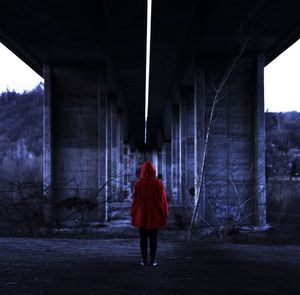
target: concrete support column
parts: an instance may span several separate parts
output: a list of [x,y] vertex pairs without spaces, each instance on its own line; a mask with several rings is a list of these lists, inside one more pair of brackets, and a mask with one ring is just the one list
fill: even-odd
[[[194,185],[195,189],[195,206],[197,200],[199,196],[199,186],[201,165],[203,157],[204,145],[205,140],[206,122],[206,115],[205,117],[206,106],[205,75],[204,62],[202,59],[198,59],[195,65],[194,86],[194,155],[195,163],[194,167],[195,183]],[[198,212],[204,219],[206,210],[205,205],[205,190],[202,190],[202,195],[201,193]]]
[[108,202],[116,201],[117,197],[116,195],[117,191],[116,189],[117,179],[117,139],[117,99],[115,93],[109,93],[107,103],[107,118],[106,116],[107,122],[107,140],[108,172],[108,183],[107,188],[108,198]]
[[194,144],[195,146],[194,131],[195,120],[194,113],[194,100],[193,89],[185,89],[183,93],[182,98],[185,103],[185,142],[184,140],[185,147],[183,155],[185,159],[183,166],[185,170],[185,197],[189,204],[191,200],[195,204],[195,180],[196,182],[195,175],[195,161],[196,163],[195,155],[195,151]]
[[180,183],[180,196],[182,205],[186,201],[187,197],[187,178],[186,180],[187,172],[187,160],[188,160],[186,152],[187,147],[186,142],[186,110],[187,106],[186,104],[185,97],[181,95],[181,97],[179,107],[179,161]]
[[162,150],[158,150],[157,153],[158,162],[157,166],[158,164],[157,171],[157,176],[165,177],[163,175],[163,157]]
[[167,163],[166,158],[167,160],[166,153],[166,144],[163,144],[162,147],[161,154],[162,176],[162,181],[164,185],[166,190],[167,190],[167,177],[168,179],[167,170]]
[[128,150],[128,165],[129,179],[131,191],[131,195],[133,192],[133,186],[135,181],[140,175],[141,162],[139,158],[139,154],[135,151],[130,148],[132,147],[129,147]]
[[170,199],[172,196],[172,186],[173,182],[172,179],[173,175],[172,170],[172,146],[171,142],[166,142],[164,145],[165,149],[166,159],[166,187],[167,193]]
[[[57,65],[53,66],[45,66],[45,89],[46,87],[44,106],[44,148],[46,152],[44,156],[44,185],[52,185],[52,197],[55,204],[57,221],[79,222],[93,220],[105,220],[105,200],[103,200],[103,190],[99,191],[100,187],[104,184],[107,178],[106,133],[106,96],[104,70],[102,66],[76,65]],[[76,207],[86,201],[99,204],[93,209],[85,209],[73,214]],[[72,214],[72,219],[68,218]]]
[[49,223],[53,222],[54,216],[54,204],[52,188],[52,171],[53,167],[52,156],[52,108],[51,85],[51,65],[44,65],[43,70],[43,74],[45,81],[43,103],[43,193],[45,200],[43,208],[44,222]]
[[122,198],[125,198],[123,190],[124,175],[126,171],[124,164],[124,140],[123,119],[123,112],[121,108],[118,108],[117,111],[117,143],[116,141],[117,147],[117,173],[116,171],[117,177],[117,182],[116,187],[117,185],[117,190]]
[[264,103],[264,77],[265,55],[264,53],[259,53],[257,56],[257,87],[255,101],[255,166],[255,173],[256,195],[256,221],[257,225],[262,226],[266,225],[266,191],[265,168],[265,126]]
[[98,176],[97,180],[98,194],[98,202],[100,205],[97,218],[102,221],[108,221],[108,195],[106,187],[106,183],[108,178],[108,157],[107,150],[108,152],[107,139],[108,130],[107,121],[107,99],[106,82],[104,69],[100,68],[97,72],[97,100],[98,104],[97,107],[98,115],[97,119],[98,123],[97,130],[97,160],[98,158],[97,164]]
[[154,150],[153,152],[152,150],[151,156],[148,158],[147,156],[147,160],[148,159],[150,159],[154,165],[154,166],[156,170],[156,176],[158,175],[159,171],[159,163],[158,154],[156,150]]
[[[265,206],[264,119],[263,92],[263,81],[264,59],[263,54],[245,53],[235,67],[230,69],[230,75],[223,87],[219,88],[220,83],[225,74],[230,68],[230,52],[202,52],[196,64],[195,70],[194,107],[194,135],[195,175],[198,183],[200,167],[202,160],[207,121],[209,117],[215,95],[218,88],[218,100],[215,106],[208,146],[208,150],[205,169],[205,193],[200,200],[198,213],[208,221],[218,223],[221,219],[223,223],[229,216],[235,216],[237,221],[244,220],[249,223],[254,223],[254,213],[256,217],[256,223],[262,226],[265,222]],[[206,198],[209,198],[209,206],[205,209]]]
[[113,108],[112,103],[111,93],[107,93],[106,110],[106,120],[105,124],[106,128],[106,151],[107,179],[106,177],[107,184],[105,188],[106,202],[106,219],[104,220],[108,221],[109,219],[110,204],[112,200],[112,189],[111,191],[112,185],[112,106]]
[[167,195],[170,199],[172,196],[172,173],[172,152],[171,143],[169,142],[165,142],[163,146],[164,161],[165,169],[165,173],[164,182]]
[[117,111],[117,100],[116,93],[113,93],[111,104],[112,108],[112,117],[111,126],[112,137],[111,148],[112,150],[111,155],[112,153],[111,160],[111,175],[113,180],[111,184],[112,188],[112,199],[116,200],[117,198],[116,193],[117,193],[116,189],[117,181],[117,165],[119,164],[117,160],[118,159],[117,150],[117,129],[118,125],[117,122],[118,118]]
[[123,158],[124,168],[123,187],[123,191],[126,191],[127,197],[130,198],[131,198],[131,174],[135,175],[135,171],[130,171],[130,152],[130,148],[128,144],[124,144]]
[[180,138],[179,126],[180,128],[179,119],[179,106],[177,105],[173,105],[172,110],[172,133],[171,150],[171,170],[172,186],[171,184],[172,190],[172,197],[174,202],[178,202],[180,199],[180,155],[179,144]]

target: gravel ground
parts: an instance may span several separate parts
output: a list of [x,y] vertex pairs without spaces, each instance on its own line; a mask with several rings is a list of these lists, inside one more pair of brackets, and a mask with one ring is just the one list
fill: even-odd
[[300,246],[282,245],[253,245],[222,243],[186,242],[161,240],[159,244],[158,257],[159,266],[155,267],[146,266],[142,267],[137,264],[140,260],[138,239],[91,239],[17,238],[0,238],[0,294],[24,295],[29,294],[136,294],[243,294],[300,294]]

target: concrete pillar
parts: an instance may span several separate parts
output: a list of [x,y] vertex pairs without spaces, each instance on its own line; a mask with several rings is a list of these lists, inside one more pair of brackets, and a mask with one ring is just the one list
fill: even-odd
[[[265,219],[264,136],[263,78],[264,57],[255,53],[246,53],[232,71],[225,85],[220,91],[214,115],[213,124],[208,149],[208,155],[205,170],[205,197],[210,199],[210,206],[205,209],[205,198],[201,199],[199,210],[203,218],[209,219],[212,213],[215,217],[211,221],[221,220],[226,221],[227,217],[249,223],[254,223],[253,213],[256,213],[256,224],[264,225]],[[205,125],[210,113],[213,99],[220,82],[230,64],[229,53],[223,52],[207,52],[202,54],[203,59],[196,62],[194,104],[195,117],[194,127],[195,135],[194,146],[196,158],[195,175],[199,175],[199,171],[203,149],[203,141],[205,134]]]
[[117,200],[116,192],[117,178],[117,165],[119,164],[117,161],[118,158],[117,153],[117,122],[118,118],[117,111],[117,100],[116,93],[113,93],[112,102],[111,100],[112,112],[112,117],[111,125],[112,137],[111,148],[112,150],[111,155],[112,153],[111,160],[111,175],[113,180],[111,184],[112,190],[112,199]]
[[106,128],[106,142],[105,140],[106,148],[106,155],[107,175],[106,179],[107,183],[105,188],[106,210],[106,216],[105,221],[108,221],[110,217],[110,204],[112,201],[112,189],[111,191],[112,185],[112,106],[112,95],[111,93],[107,93],[106,102],[106,120],[105,124]]
[[134,183],[136,180],[140,175],[140,170],[142,162],[137,151],[131,149],[131,147],[129,147],[128,151],[129,155],[128,159],[129,159],[128,165],[129,173],[129,180],[131,184],[131,195],[133,192],[133,187]]
[[185,97],[181,95],[181,97],[179,105],[179,169],[180,185],[179,190],[180,188],[180,196],[181,200],[180,200],[182,204],[186,202],[187,196],[187,186],[186,182],[187,170],[186,172],[187,166],[187,160],[188,160],[186,152],[187,147],[186,142],[186,110],[187,106],[186,104]]
[[173,200],[175,203],[180,201],[180,156],[179,143],[180,139],[179,124],[179,105],[173,105],[172,110],[172,127],[171,156],[171,170],[172,186],[171,184],[172,190],[172,196]]
[[185,88],[182,94],[182,99],[184,102],[184,107],[181,111],[182,113],[182,119],[184,116],[184,137],[182,134],[182,141],[184,146],[182,156],[183,160],[182,167],[185,171],[184,179],[185,179],[184,191],[185,193],[185,198],[188,204],[195,204],[195,161],[196,163],[194,144],[195,144],[194,135],[194,126],[195,122],[194,111],[194,93],[193,89]]
[[124,142],[123,117],[123,111],[120,107],[117,110],[117,143],[116,141],[117,147],[117,173],[116,171],[117,177],[117,185],[116,183],[118,193],[121,197],[122,199],[126,198],[126,194],[125,196],[123,190],[124,180],[124,176],[123,176],[126,172],[126,170],[124,164],[124,155],[125,157],[124,150]]
[[[99,203],[96,209],[86,210],[72,216],[72,220],[96,220],[105,219],[105,210],[103,202],[103,191],[98,193],[99,188],[105,183],[107,167],[106,162],[106,130],[105,126],[106,98],[104,75],[102,66],[66,65],[57,65],[49,67],[45,65],[45,84],[46,92],[44,106],[44,115],[51,113],[53,130],[45,122],[44,137],[44,147],[47,151],[44,157],[44,182],[52,180],[53,197],[56,205],[58,221],[62,221],[74,211],[65,206],[63,201],[68,199],[72,201],[88,200],[92,202]],[[51,107],[47,106],[51,99]]]
[[43,103],[43,190],[44,204],[43,208],[44,222],[48,223],[52,223],[55,219],[54,215],[54,196],[52,190],[52,170],[53,166],[52,157],[52,107],[51,84],[51,65],[44,65],[43,70],[43,76],[45,80],[44,92]]
[[172,182],[173,184],[172,177],[173,177],[172,170],[172,151],[171,142],[167,142],[163,145],[165,157],[165,178],[166,192],[169,198],[173,197],[172,196]]
[[256,221],[257,225],[262,226],[266,225],[266,191],[265,168],[265,126],[264,103],[264,77],[265,55],[264,53],[259,53],[257,56],[257,87],[255,101],[255,166],[256,202],[255,206],[256,212]]
[[[195,183],[194,185],[195,189],[195,206],[197,200],[199,196],[199,187],[201,163],[203,158],[204,145],[206,128],[206,90],[205,70],[204,59],[198,58],[195,64],[194,87],[194,155],[195,163],[194,167]],[[206,190],[202,189],[198,211],[198,215],[199,213],[204,219],[206,210],[205,205],[205,191]]]
[[128,144],[124,144],[124,152],[123,156],[124,170],[123,186],[123,190],[126,191],[127,197],[130,198],[131,198],[131,178],[133,178],[129,175],[135,175],[135,171],[130,171],[130,160],[131,162],[130,155],[130,148]]
[[162,165],[161,163],[162,169],[162,181],[165,187],[165,188],[167,192],[167,177],[168,179],[167,170],[167,161],[166,148],[166,144],[163,144],[162,146],[161,157]]
[[156,150],[155,150],[150,154],[152,154],[149,158],[152,162],[153,163],[156,170],[156,176],[158,175],[159,171],[159,163],[158,154]]
[[157,166],[158,164],[157,171],[157,176],[159,176],[164,177],[163,172],[163,157],[162,150],[158,150],[157,153],[158,162]]
[[117,181],[117,164],[118,166],[117,157],[117,117],[117,100],[116,93],[108,93],[107,102],[107,112],[106,117],[107,123],[106,121],[107,129],[107,141],[108,173],[108,185],[107,185],[108,203],[112,202],[117,200],[117,191],[116,187]]
[[97,164],[98,176],[97,184],[98,188],[98,202],[100,205],[97,218],[102,221],[108,221],[108,195],[106,185],[108,178],[108,157],[107,150],[108,152],[107,139],[108,130],[107,121],[107,96],[106,85],[105,72],[103,68],[100,68],[97,72],[97,100],[98,104],[97,109],[98,115],[97,119],[98,123],[97,128],[97,135],[98,137],[97,141],[98,153],[98,160]]

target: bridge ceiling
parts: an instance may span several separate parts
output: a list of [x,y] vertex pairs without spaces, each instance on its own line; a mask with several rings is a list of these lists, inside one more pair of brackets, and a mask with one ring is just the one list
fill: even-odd
[[[136,145],[142,144],[143,140],[145,65],[146,27],[146,0],[118,0],[79,1],[3,0],[0,3],[0,40],[41,75],[43,64],[80,63],[105,63],[108,71],[108,89],[122,94],[122,100],[127,107],[127,111],[131,135]],[[187,74],[191,64],[198,52],[202,50],[234,50],[238,48],[240,40],[237,33],[241,27],[245,28],[244,33],[254,26],[254,38],[249,46],[249,51],[265,51],[267,64],[300,37],[299,1],[295,0],[201,0],[153,0],[149,119],[149,141],[155,144],[161,129],[163,109],[168,99],[176,102],[176,96],[183,80],[192,83],[192,79]]]

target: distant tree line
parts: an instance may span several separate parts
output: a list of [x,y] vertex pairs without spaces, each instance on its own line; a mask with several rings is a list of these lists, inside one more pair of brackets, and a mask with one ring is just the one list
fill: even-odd
[[43,91],[44,93],[43,83],[40,83],[38,86],[30,91],[25,91],[21,94],[14,91],[7,91],[0,94],[0,184],[0,194],[4,191],[11,191],[17,183],[30,183],[41,184],[42,176],[42,152],[43,130]]
[[266,144],[275,144],[279,150],[286,152],[293,148],[300,149],[300,112],[281,112],[279,113],[266,113]]
[[43,98],[43,85],[41,82],[37,87],[32,90],[27,92],[19,93],[12,91],[5,92],[0,95],[0,161],[6,156],[14,158],[39,157],[42,153],[43,123],[42,102]]
[[266,137],[266,166],[267,176],[300,176],[300,112],[281,112],[279,113],[265,113]]

